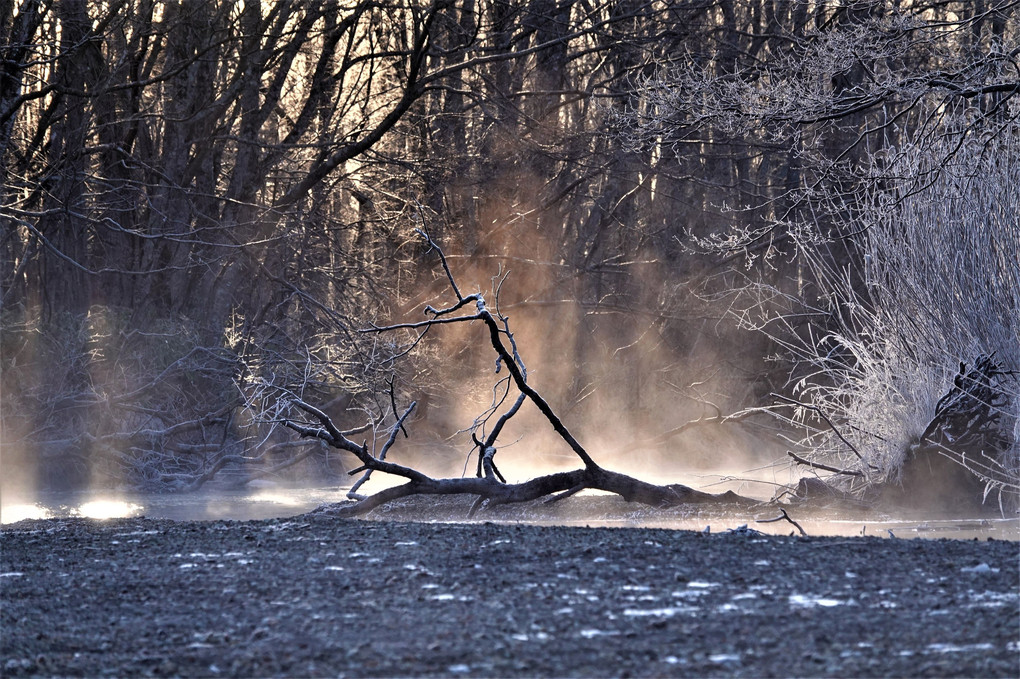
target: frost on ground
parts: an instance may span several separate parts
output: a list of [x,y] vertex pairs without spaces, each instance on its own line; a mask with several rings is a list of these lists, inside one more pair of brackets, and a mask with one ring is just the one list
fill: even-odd
[[20,523],[0,530],[0,671],[4,676],[75,675],[359,676],[706,676],[1016,676],[1020,606],[1017,543],[997,541],[911,540],[769,536],[750,539],[688,531],[479,524],[440,524],[348,521],[310,515],[283,521],[184,523],[139,519],[101,521],[75,519]]

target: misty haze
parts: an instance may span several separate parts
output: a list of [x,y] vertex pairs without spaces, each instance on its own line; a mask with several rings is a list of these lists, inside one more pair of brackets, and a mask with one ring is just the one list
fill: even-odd
[[[0,589],[4,603],[1,669],[7,674],[336,675],[1010,675],[1017,663],[1016,543],[1020,534],[1020,4],[1012,0],[664,0],[660,2],[137,0],[110,2],[17,0],[0,4]],[[82,555],[101,544],[108,566],[126,574],[152,557],[176,575],[136,584],[161,600],[211,582],[208,616],[234,597],[254,607],[230,622],[188,621],[195,608],[165,608],[174,641],[89,637],[113,595],[96,585],[94,603],[50,639],[50,617],[30,599],[62,587],[34,576],[95,581]],[[369,637],[338,641],[339,612],[319,611],[339,583],[382,612],[391,607],[444,630],[444,606],[481,621],[477,639],[454,627],[427,643],[400,659]],[[765,652],[759,623],[733,628],[717,617],[733,610],[766,622],[775,595],[795,625],[846,623],[872,614],[906,630],[900,648],[881,637],[807,633],[813,652]],[[474,589],[434,559],[454,551],[486,573],[498,560],[491,547],[547,570],[543,576],[514,571],[498,589]],[[265,612],[271,600],[231,584],[261,558],[288,611],[308,605],[313,633]],[[617,651],[620,665],[520,650],[560,635]],[[1007,540],[1009,545],[930,543],[925,562],[909,563],[903,537]],[[961,589],[931,640],[921,619],[944,605],[933,582]],[[656,549],[674,539],[689,565],[660,582],[642,568],[675,569]],[[819,584],[804,590],[793,572],[758,581],[760,569],[788,558]],[[858,565],[883,548],[894,584]],[[579,581],[527,605],[541,578]],[[609,606],[589,626],[573,629],[587,606]],[[744,645],[704,650],[729,628]],[[316,655],[296,641],[305,632],[333,650]],[[510,602],[505,631],[491,631],[493,610]],[[856,546],[813,557],[808,545],[842,545],[840,535]],[[668,650],[670,630],[697,645]],[[718,632],[692,631],[704,613]],[[866,592],[901,591],[879,602]]]

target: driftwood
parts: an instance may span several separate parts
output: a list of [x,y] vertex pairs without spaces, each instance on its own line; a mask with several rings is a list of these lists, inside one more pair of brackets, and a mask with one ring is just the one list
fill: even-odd
[[[357,516],[388,502],[413,495],[440,495],[467,494],[477,497],[472,513],[486,506],[532,501],[542,498],[557,501],[585,489],[613,492],[628,501],[659,507],[706,503],[750,507],[760,503],[729,492],[711,495],[679,484],[660,486],[600,467],[540,393],[529,384],[527,370],[511,331],[508,317],[492,311],[482,294],[462,295],[441,249],[426,233],[419,231],[428,246],[437,253],[456,301],[444,308],[425,307],[427,320],[366,328],[363,332],[384,333],[406,330],[418,333],[416,344],[430,328],[444,324],[478,322],[485,326],[488,343],[496,354],[495,369],[498,374],[505,368],[509,375],[508,385],[519,392],[510,406],[496,418],[501,402],[476,421],[471,433],[478,457],[478,466],[475,478],[433,478],[416,469],[385,459],[416,405],[410,403],[391,427],[389,436],[378,452],[373,452],[367,442],[358,444],[338,428],[323,410],[291,394],[283,394],[295,416],[281,423],[301,436],[320,439],[332,447],[352,453],[362,464],[350,474],[363,474],[359,486],[369,474],[376,472],[403,478],[406,482],[365,497],[355,497],[359,502],[334,509],[330,513],[339,516]],[[498,438],[505,424],[515,415],[527,400],[537,407],[552,428],[576,456],[582,468],[542,476],[519,483],[506,483],[495,464]]]

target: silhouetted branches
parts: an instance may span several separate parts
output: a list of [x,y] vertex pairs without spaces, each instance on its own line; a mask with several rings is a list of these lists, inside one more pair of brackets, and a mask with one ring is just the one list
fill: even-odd
[[[496,372],[505,365],[519,394],[511,406],[502,413],[483,442],[472,432],[472,440],[478,449],[479,460],[476,478],[434,479],[411,468],[386,461],[386,454],[397,439],[397,434],[415,406],[413,401],[390,429],[390,433],[378,454],[370,452],[367,443],[357,444],[343,435],[324,411],[300,399],[281,393],[279,403],[285,409],[296,410],[311,416],[311,421],[298,422],[294,417],[283,417],[282,425],[304,437],[317,438],[355,455],[362,464],[350,473],[364,473],[349,495],[359,500],[358,504],[336,510],[341,515],[358,514],[400,497],[415,495],[468,493],[477,497],[470,513],[478,511],[484,503],[499,504],[527,501],[558,493],[552,501],[568,497],[586,488],[605,490],[616,493],[628,500],[657,505],[697,502],[752,503],[731,493],[715,496],[678,485],[658,486],[601,468],[575,438],[545,400],[528,382],[525,369],[506,316],[494,317],[481,293],[462,295],[440,247],[429,235],[419,231],[430,249],[436,253],[446,274],[450,288],[457,299],[453,305],[440,309],[429,306],[425,312],[433,317],[421,324],[373,325],[361,332],[372,334],[421,329],[431,323],[480,321],[485,325],[489,344],[498,357]],[[504,425],[515,415],[526,400],[532,402],[584,466],[581,470],[544,476],[521,483],[508,483],[495,465],[497,439]],[[408,483],[365,497],[357,495],[356,490],[376,471],[405,478]],[[472,302],[477,312],[470,316],[446,317]],[[490,412],[499,407],[499,398]],[[503,339],[512,344],[508,350]]]

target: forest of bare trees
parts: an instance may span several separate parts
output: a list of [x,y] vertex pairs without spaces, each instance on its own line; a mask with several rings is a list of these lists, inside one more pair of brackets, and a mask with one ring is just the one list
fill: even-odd
[[[359,331],[402,323],[428,305],[447,306],[450,281],[426,243],[439,243],[466,294],[482,293],[512,320],[535,388],[577,435],[655,465],[682,465],[744,440],[808,464],[852,494],[892,480],[924,450],[972,470],[985,492],[1015,496],[1020,480],[1020,3],[1006,0],[746,0],[255,2],[224,0],[0,0],[0,443],[5,482],[49,489],[102,484],[164,490],[259,478],[340,478],[365,463],[319,436],[293,437],[294,408],[336,427],[388,451],[401,425],[407,432],[404,462],[441,474],[459,473],[485,426],[514,404],[493,391],[491,348],[460,325],[418,335]],[[561,464],[548,439],[526,440],[535,420],[502,436],[542,458],[538,471]],[[980,408],[957,394],[954,406],[978,419],[939,426],[953,389],[971,394],[968,380],[984,380]]]

